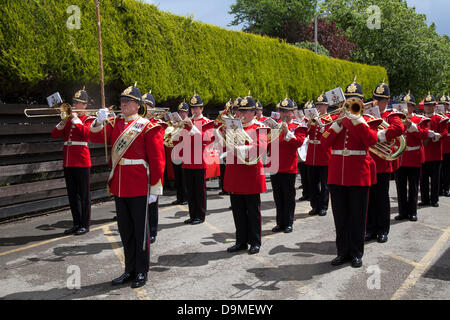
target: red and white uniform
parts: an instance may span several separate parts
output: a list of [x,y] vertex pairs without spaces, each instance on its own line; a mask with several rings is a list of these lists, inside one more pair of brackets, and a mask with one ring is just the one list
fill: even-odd
[[447,129],[449,119],[440,115],[436,113],[431,114],[433,115],[425,115],[431,119],[428,125],[428,128],[436,133],[440,134],[442,136],[440,139],[432,138],[427,138],[424,144],[425,157],[425,161],[443,161],[443,142],[445,137],[448,133],[448,127]]
[[[158,195],[162,195],[164,169],[165,165],[165,156],[163,140],[164,136],[164,130],[162,126],[148,121],[143,130],[132,143],[123,156],[121,161],[116,165],[113,175],[108,184],[111,193],[118,197],[135,197],[146,196],[148,192],[148,182],[147,169],[144,162],[148,165],[150,172],[150,194]],[[107,143],[113,146],[123,132],[139,118],[138,114],[127,118],[121,115],[111,121],[106,125],[107,135]],[[92,126],[90,136],[92,142],[97,143],[104,143],[104,126],[96,127]]]
[[406,131],[405,136],[407,145],[405,150],[400,159],[400,167],[421,167],[425,159],[424,149],[423,142],[428,136],[429,131],[428,124],[432,119],[413,113],[409,119],[412,123],[410,127]]
[[[273,171],[270,173],[291,173],[296,174],[298,170],[298,158],[297,149],[301,147],[306,137],[307,128],[305,125],[297,123],[291,121],[288,125],[288,134],[282,132],[275,142],[270,143],[270,160],[271,166],[268,168],[278,169],[277,171]],[[278,149],[276,152],[274,149],[274,143],[278,145]],[[274,162],[275,158],[278,162],[278,166],[276,166]],[[273,151],[277,153],[277,156],[272,153]]]
[[205,160],[205,149],[210,143],[214,141],[213,131],[215,123],[202,115],[196,119],[191,119],[194,127],[186,126],[184,131],[183,129],[178,140],[174,139],[174,145],[183,144],[180,155],[182,155],[183,159],[182,169],[206,169],[208,165]]
[[261,118],[257,119],[255,117],[255,120],[262,123],[263,122],[268,119],[267,117],[263,116]]
[[[445,137],[443,139],[443,154],[450,154],[450,121],[447,121],[447,133]],[[450,112],[446,114],[446,117],[450,119]]]
[[[388,142],[403,134],[405,130],[405,127],[402,121],[403,113],[395,111],[386,111],[382,113],[381,118],[389,124],[389,127],[379,132],[379,134],[382,138],[381,142]],[[388,161],[381,158],[372,153],[370,153],[374,160],[376,164],[377,173],[392,173],[394,168],[393,167],[392,161]]]
[[89,117],[79,113],[78,118],[71,117],[66,123],[66,125],[59,124],[53,129],[51,134],[52,138],[57,139],[64,136],[63,161],[63,167],[91,167],[91,163],[90,152],[88,146],[90,127],[92,123],[96,118],[94,117]]
[[322,119],[317,120],[323,125],[312,124],[310,120],[309,122],[310,126],[307,132],[308,139],[308,147],[306,159],[305,164],[311,166],[328,166],[331,154],[331,147],[324,147],[321,143],[321,139],[322,135],[329,126],[333,119],[335,119],[328,115],[322,120]]
[[332,147],[332,151],[329,164],[328,177],[328,184],[346,186],[369,186],[372,184],[371,159],[368,149],[377,142],[377,131],[371,128],[366,122],[362,116],[357,120],[352,120],[344,118],[340,127],[336,122],[328,128],[321,137],[321,144],[326,148]]
[[[224,187],[225,191],[235,194],[245,195],[248,194],[257,194],[265,192],[267,188],[266,187],[265,176],[261,159],[254,165],[247,165],[238,160],[236,155],[234,155],[234,159],[227,159],[224,181]],[[249,156],[256,156],[266,153],[268,141],[267,132],[271,129],[253,120],[249,123],[243,125],[243,128],[252,139],[252,144],[246,144],[245,146],[237,147],[241,150],[237,151],[243,153],[245,158],[249,159]],[[227,157],[231,157],[231,152],[228,152]]]

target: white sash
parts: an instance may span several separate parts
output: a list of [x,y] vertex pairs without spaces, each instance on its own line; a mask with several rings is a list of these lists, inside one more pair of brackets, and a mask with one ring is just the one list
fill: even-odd
[[112,148],[112,169],[110,175],[108,179],[108,183],[110,182],[114,174],[115,168],[128,149],[150,121],[147,119],[140,117],[136,120],[124,130],[115,142]]

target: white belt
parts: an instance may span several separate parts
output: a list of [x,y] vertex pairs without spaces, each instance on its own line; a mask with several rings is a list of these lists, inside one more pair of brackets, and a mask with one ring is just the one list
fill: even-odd
[[130,159],[122,158],[119,163],[119,164],[123,166],[134,165],[144,165],[148,170],[148,163],[143,159]]
[[418,150],[422,147],[420,146],[407,146],[405,151],[413,151]]
[[334,155],[347,156],[362,156],[367,154],[366,151],[362,150],[349,150],[346,149],[342,150],[332,150],[332,154]]
[[309,143],[312,144],[321,144],[321,141],[319,140],[309,140]]
[[67,141],[63,143],[65,144],[63,145],[68,146],[76,145],[79,146],[88,146],[88,142],[71,141]]

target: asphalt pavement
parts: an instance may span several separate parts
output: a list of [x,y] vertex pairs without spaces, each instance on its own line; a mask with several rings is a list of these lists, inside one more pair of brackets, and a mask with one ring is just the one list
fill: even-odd
[[[293,233],[272,233],[271,229],[275,226],[275,209],[270,182],[266,193],[262,195],[262,245],[260,254],[250,255],[246,252],[231,254],[225,250],[235,242],[235,230],[228,196],[219,196],[218,181],[208,181],[207,217],[205,223],[193,226],[182,223],[188,215],[187,206],[171,206],[174,196],[165,196],[160,199],[159,218],[159,230],[156,242],[151,245],[151,264],[147,286],[134,290],[128,285],[113,287],[109,282],[123,272],[123,252],[116,222],[111,219],[115,216],[114,201],[93,204],[90,233],[82,236],[63,236],[63,230],[72,227],[71,213],[67,209],[0,225],[0,299],[76,299],[171,300],[175,299],[210,300],[246,299],[255,300],[288,299],[312,300],[331,299],[450,299],[450,255],[449,244],[450,222],[450,198],[440,197],[440,208],[419,208],[417,222],[395,221],[394,217],[398,211],[395,184],[391,181],[391,229],[388,242],[383,244],[373,241],[366,243],[362,267],[356,269],[347,264],[336,268],[329,264],[336,254],[334,224],[331,207],[325,217],[309,216],[309,202],[297,202]],[[298,199],[302,190],[297,190]]]

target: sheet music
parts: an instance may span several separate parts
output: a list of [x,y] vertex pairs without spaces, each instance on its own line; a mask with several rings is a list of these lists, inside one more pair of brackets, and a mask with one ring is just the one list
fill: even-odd
[[319,114],[316,108],[307,108],[309,109],[304,109],[304,113],[306,118],[309,119],[311,119],[319,117]]
[[56,93],[48,97],[47,96],[47,101],[50,108],[57,106],[59,104],[63,103],[62,99],[59,93],[60,92],[56,92]]
[[330,106],[334,106],[337,105],[346,100],[345,97],[344,93],[342,89],[342,88],[339,87],[329,91],[325,94],[327,98],[329,107]]
[[271,128],[272,129],[276,128],[278,127],[278,123],[272,118],[268,118],[262,123],[264,124]]
[[227,129],[231,129],[236,130],[236,129],[243,130],[242,122],[241,119],[235,119],[227,118],[225,119],[226,123],[226,127]]
[[379,106],[375,106],[375,107],[370,108],[366,110],[365,109],[364,115],[370,115],[374,116],[378,118],[381,118],[381,114],[380,111]]
[[271,118],[276,119],[274,120],[279,120],[281,116],[280,117],[280,113],[276,112],[272,112],[271,114]]

